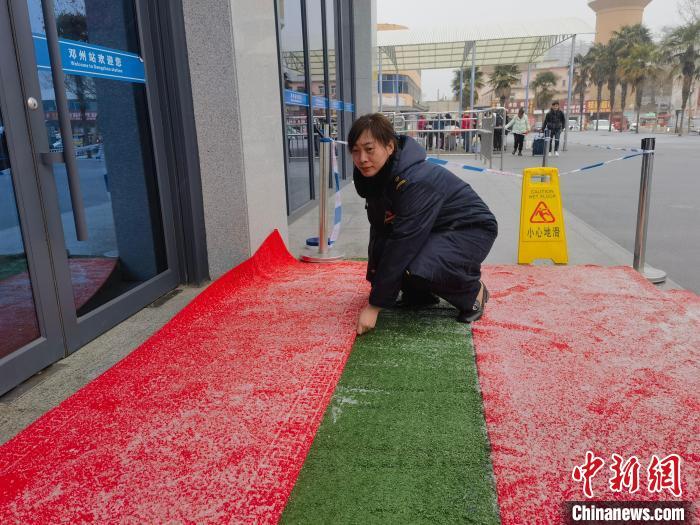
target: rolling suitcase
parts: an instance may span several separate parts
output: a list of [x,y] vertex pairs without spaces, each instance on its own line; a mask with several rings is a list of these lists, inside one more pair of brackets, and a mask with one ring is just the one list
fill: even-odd
[[532,151],[532,155],[535,156],[540,155],[544,155],[545,141],[544,137],[538,137],[533,140]]

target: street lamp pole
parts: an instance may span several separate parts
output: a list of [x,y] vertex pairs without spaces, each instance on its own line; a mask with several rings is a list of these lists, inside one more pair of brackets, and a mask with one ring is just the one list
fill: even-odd
[[576,35],[572,35],[572,39],[569,70],[568,86],[567,101],[567,105],[565,122],[563,151],[568,151],[568,139],[569,119],[572,101],[572,87],[574,72],[574,65],[576,41]]

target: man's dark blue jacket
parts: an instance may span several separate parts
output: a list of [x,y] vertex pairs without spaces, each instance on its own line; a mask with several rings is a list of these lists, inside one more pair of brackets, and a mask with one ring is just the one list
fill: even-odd
[[[393,306],[397,297],[406,271],[410,266],[411,274],[430,280],[437,272],[447,270],[422,267],[420,254],[431,234],[448,235],[454,231],[478,227],[497,231],[496,219],[487,206],[471,187],[451,172],[440,166],[426,161],[426,151],[411,137],[401,136],[398,140],[398,148],[381,171],[373,177],[365,178],[356,168],[354,172],[354,182],[359,195],[367,199],[367,211],[371,227],[370,232],[369,257],[367,278],[373,284],[369,300],[370,304],[381,307]],[[447,269],[459,278],[460,268],[456,268],[453,262],[469,259],[467,246],[454,245],[449,253],[441,254],[451,267]],[[436,257],[432,256],[424,259],[434,261]]]

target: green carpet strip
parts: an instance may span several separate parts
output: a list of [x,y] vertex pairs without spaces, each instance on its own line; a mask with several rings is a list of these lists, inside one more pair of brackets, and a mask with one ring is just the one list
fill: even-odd
[[424,312],[383,311],[374,332],[357,339],[352,352],[280,522],[285,524],[342,523],[467,523],[484,524],[499,523],[495,492],[470,331],[467,326],[454,322],[454,309],[437,308]]

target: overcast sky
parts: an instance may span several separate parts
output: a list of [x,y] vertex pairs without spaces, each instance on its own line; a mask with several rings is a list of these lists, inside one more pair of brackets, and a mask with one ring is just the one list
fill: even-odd
[[[588,0],[498,0],[492,3],[481,0],[377,0],[377,22],[402,24],[411,28],[451,25],[493,24],[517,20],[521,22],[537,18],[550,19],[560,17],[577,17],[595,27],[595,14],[588,6]],[[644,22],[653,32],[658,33],[666,26],[681,25],[682,20],[678,12],[678,6],[681,0],[652,0],[645,11]],[[431,72],[423,72],[423,91],[425,100],[435,100],[438,88],[442,96],[449,88],[450,72]]]

